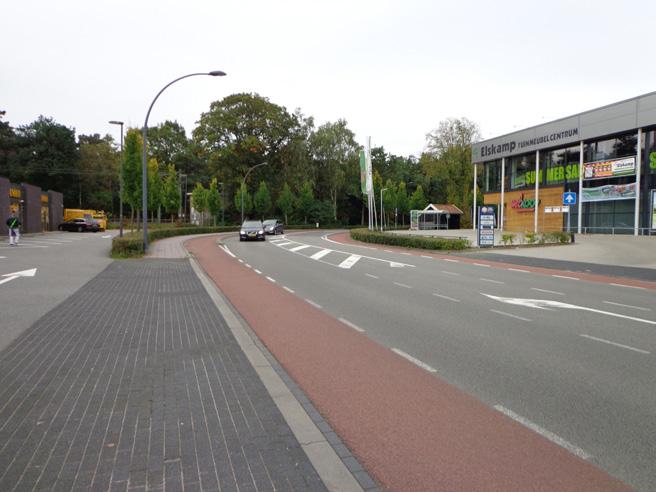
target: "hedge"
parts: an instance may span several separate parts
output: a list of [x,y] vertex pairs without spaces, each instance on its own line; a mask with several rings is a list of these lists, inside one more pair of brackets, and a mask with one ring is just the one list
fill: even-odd
[[[239,226],[218,226],[214,227],[210,226],[189,226],[185,227],[176,227],[156,229],[152,229],[148,231],[148,239],[149,243],[163,238],[186,235],[228,232],[233,232],[239,230]],[[112,241],[111,256],[115,258],[125,258],[140,257],[144,255],[143,240],[143,231],[133,232],[122,237],[115,236]]]
[[425,249],[432,250],[462,250],[470,247],[470,241],[463,238],[455,238],[433,237],[399,235],[389,233],[373,231],[366,229],[351,229],[350,234],[352,239],[365,242],[404,247]]

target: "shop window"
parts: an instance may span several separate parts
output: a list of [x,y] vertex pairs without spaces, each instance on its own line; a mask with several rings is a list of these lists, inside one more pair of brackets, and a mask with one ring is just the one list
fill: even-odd
[[486,193],[496,192],[500,191],[501,187],[501,161],[499,160],[484,163],[484,175],[483,192]]
[[535,153],[534,153],[513,157],[509,159],[510,171],[510,189],[517,189],[536,185],[535,184]]
[[579,163],[580,157],[579,146],[540,152],[540,168],[544,170],[546,174],[545,181],[541,181],[548,185],[577,182],[579,177]]
[[584,158],[585,162],[593,162],[637,155],[637,132],[634,133],[627,134],[614,138],[592,142],[584,143]]

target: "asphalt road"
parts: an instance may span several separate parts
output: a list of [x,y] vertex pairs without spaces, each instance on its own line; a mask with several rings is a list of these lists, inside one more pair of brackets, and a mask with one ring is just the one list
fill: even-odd
[[496,267],[492,262],[393,252],[331,242],[317,233],[302,233],[269,239],[266,243],[241,243],[234,237],[224,243],[238,259],[258,273],[404,357],[410,357],[427,370],[534,430],[639,490],[656,490],[656,381],[656,316],[653,290],[578,279],[570,272],[536,273],[521,267]]
[[[2,316],[0,324],[0,351],[8,346],[11,342],[43,316],[94,277],[112,261],[109,257],[113,232],[83,233],[55,232],[22,236],[18,247],[10,247],[5,237],[0,244],[0,303],[2,307]],[[37,268],[32,276],[14,276],[9,274],[28,271]]]

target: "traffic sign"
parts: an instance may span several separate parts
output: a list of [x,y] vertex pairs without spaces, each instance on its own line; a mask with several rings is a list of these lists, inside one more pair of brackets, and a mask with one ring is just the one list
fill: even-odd
[[563,194],[563,205],[576,205],[577,201],[577,193],[575,192],[566,192],[564,193]]

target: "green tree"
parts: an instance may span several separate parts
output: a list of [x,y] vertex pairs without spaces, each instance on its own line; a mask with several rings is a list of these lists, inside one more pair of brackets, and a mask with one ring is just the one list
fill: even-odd
[[169,164],[167,167],[167,174],[164,180],[162,192],[162,204],[165,211],[173,216],[175,214],[177,215],[181,205],[181,193],[178,175],[175,165]]
[[410,210],[423,210],[427,206],[428,202],[427,198],[426,198],[421,185],[418,185],[415,191],[412,195],[409,202]]
[[155,158],[150,158],[147,163],[148,181],[148,209],[152,218],[157,210],[158,222],[161,214],[160,212],[160,208],[162,204],[163,188],[163,182],[159,174],[159,164]]
[[148,128],[148,149],[149,155],[155,158],[160,164],[168,166],[170,163],[178,166],[184,161],[188,154],[190,143],[186,136],[185,129],[178,122],[167,121],[155,127]]
[[124,161],[123,174],[124,178],[123,187],[123,201],[129,205],[131,209],[131,223],[132,225],[136,213],[138,218],[138,213],[142,205],[142,139],[140,130],[134,128],[127,131],[124,144]]
[[261,181],[258,189],[254,196],[253,203],[256,211],[264,221],[265,216],[271,211],[272,203],[271,196],[265,181]]
[[[253,205],[251,196],[248,192],[246,185],[242,184],[240,188],[235,192],[234,202],[236,210],[241,214],[242,208],[242,204],[243,208],[244,218],[248,217],[252,211]],[[242,203],[242,194],[243,195],[243,205]]]
[[309,214],[310,216],[311,208],[314,203],[314,195],[311,183],[306,181],[303,185],[298,195],[296,208],[299,215],[304,218],[304,224],[307,224]]
[[410,206],[406,188],[405,182],[401,181],[398,188],[396,195],[396,206],[398,213],[402,219],[402,225],[405,225],[405,217],[408,213],[410,209]]
[[114,147],[114,143],[112,137],[108,135],[102,138],[97,134],[93,135],[80,135],[78,138],[80,158],[78,168],[82,208],[110,211],[114,211],[114,197],[118,195],[119,183],[119,173],[120,155]]
[[385,212],[389,224],[391,224],[390,218],[394,216],[394,210],[396,206],[396,187],[390,178],[388,179],[385,184],[386,189],[383,193],[383,205]]
[[204,226],[204,215],[208,208],[208,190],[204,188],[201,183],[196,183],[196,187],[192,190],[191,201],[192,206],[200,215],[200,224]]
[[288,184],[285,183],[276,203],[276,204],[284,216],[285,223],[288,223],[288,216],[292,213],[294,204],[295,198]]
[[211,181],[207,195],[208,207],[209,213],[213,220],[213,224],[216,225],[216,219],[217,215],[221,212],[221,196],[218,190],[218,184],[217,179],[215,176]]

